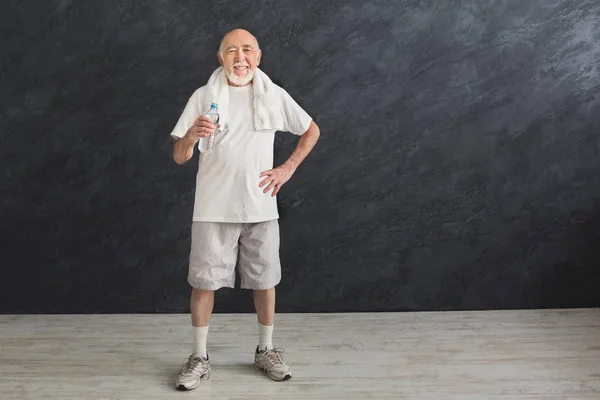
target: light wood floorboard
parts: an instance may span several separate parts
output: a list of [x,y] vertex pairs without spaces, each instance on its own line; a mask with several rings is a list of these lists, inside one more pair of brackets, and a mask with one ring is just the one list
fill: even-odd
[[531,399],[600,400],[600,309],[575,309],[571,310],[542,310],[343,314],[277,314],[273,344],[285,349],[284,357],[292,367],[294,378],[285,382],[272,382],[251,366],[257,338],[256,317],[252,314],[219,314],[212,317],[208,343],[213,377],[191,393],[174,391],[174,378],[191,349],[191,331],[189,315],[0,315],[0,400],[55,399],[218,399],[345,399],[438,399],[442,400]]

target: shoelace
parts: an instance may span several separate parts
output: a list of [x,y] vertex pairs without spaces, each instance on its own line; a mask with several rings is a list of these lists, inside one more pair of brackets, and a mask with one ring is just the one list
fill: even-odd
[[186,374],[192,373],[194,371],[200,366],[204,367],[204,363],[203,363],[201,358],[197,357],[188,357],[185,361],[186,361],[184,367],[183,373]]
[[284,351],[284,349],[278,348],[274,348],[266,351],[265,352],[266,357],[275,365],[279,365],[283,364],[283,360],[281,355]]

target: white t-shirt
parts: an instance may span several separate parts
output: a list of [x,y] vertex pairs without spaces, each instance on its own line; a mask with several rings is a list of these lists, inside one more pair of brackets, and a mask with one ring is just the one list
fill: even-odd
[[[279,218],[276,200],[272,195],[272,189],[266,193],[262,193],[266,186],[259,187],[260,183],[266,176],[260,177],[261,173],[273,168],[273,156],[275,131],[253,131],[253,92],[252,85],[242,87],[229,86],[228,130],[216,137],[214,150],[210,153],[200,153],[196,183],[193,221],[250,223],[270,220]],[[285,131],[298,135],[305,133],[309,127],[312,119],[292,98],[283,88],[277,86],[281,99],[281,107]],[[191,96],[171,135],[175,138],[182,138],[195,120],[211,106],[203,103],[205,87],[201,87]]]

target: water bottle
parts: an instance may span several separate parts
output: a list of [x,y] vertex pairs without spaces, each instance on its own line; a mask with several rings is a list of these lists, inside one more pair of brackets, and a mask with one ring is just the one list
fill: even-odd
[[[215,139],[216,129],[208,138],[204,138],[200,139],[200,151],[204,153],[211,153],[214,149],[215,143],[216,137]],[[208,117],[216,126],[219,121],[218,106],[216,103],[211,103],[211,107],[204,115]]]

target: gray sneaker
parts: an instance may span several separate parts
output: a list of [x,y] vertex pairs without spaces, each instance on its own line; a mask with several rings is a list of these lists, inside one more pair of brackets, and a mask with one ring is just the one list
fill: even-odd
[[265,372],[270,379],[277,381],[284,381],[289,379],[292,377],[291,372],[291,368],[284,362],[281,354],[285,351],[282,349],[272,349],[259,351],[258,345],[255,354],[255,359],[254,366],[258,369]]
[[176,388],[179,390],[191,390],[196,388],[199,386],[202,379],[209,379],[211,371],[208,355],[206,357],[199,357],[191,355],[184,361],[184,363],[180,370],[176,380]]

